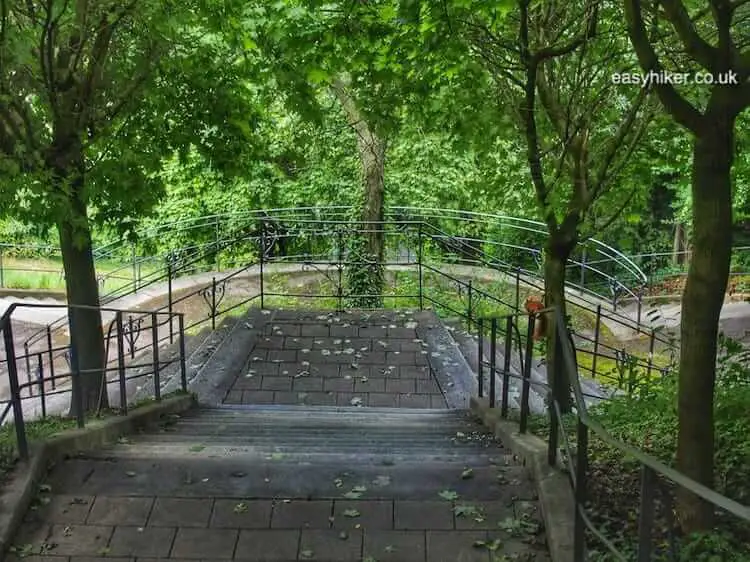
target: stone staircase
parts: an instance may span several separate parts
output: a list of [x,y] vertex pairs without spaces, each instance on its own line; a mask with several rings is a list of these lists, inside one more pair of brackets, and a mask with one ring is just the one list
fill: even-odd
[[[201,406],[106,448],[69,458],[55,467],[48,477],[46,498],[30,513],[17,541],[29,553],[45,554],[45,562],[73,562],[115,558],[135,562],[158,560],[257,561],[467,562],[505,560],[549,561],[535,489],[525,468],[461,408],[454,407],[470,384],[467,370],[434,313],[401,314],[392,312],[340,315],[254,311],[246,322],[237,323],[195,378]],[[238,380],[247,380],[248,364],[260,375],[261,392],[266,376],[274,388],[267,403],[230,399]],[[354,371],[371,380],[384,379],[365,401],[351,405],[351,393],[342,389],[325,392],[326,381],[350,381]],[[351,338],[356,340],[365,374],[352,367],[346,353],[314,353],[315,341],[343,340]],[[295,381],[310,378],[279,365],[304,365],[323,390],[295,393]],[[435,409],[432,393],[422,400],[415,380],[431,380],[439,390],[443,406]],[[416,408],[367,406],[374,396],[388,393],[400,396],[394,404],[418,403]],[[382,351],[395,342],[416,344],[427,352]],[[299,355],[307,341],[293,341],[309,337],[313,341],[306,360]],[[386,380],[399,380],[402,373],[412,383],[388,385]],[[411,379],[414,372],[427,372],[427,379]],[[403,362],[388,370],[388,360]],[[208,380],[207,372],[217,373],[215,380]],[[419,370],[423,356],[426,371]],[[297,354],[288,353],[287,342]]]

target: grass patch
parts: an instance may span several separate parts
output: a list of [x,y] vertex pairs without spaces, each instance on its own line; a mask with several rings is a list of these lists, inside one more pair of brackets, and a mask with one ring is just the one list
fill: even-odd
[[[76,419],[56,416],[36,420],[29,421],[25,423],[26,432],[29,443],[43,441],[55,434],[76,427]],[[10,423],[0,426],[0,482],[4,481],[15,466],[19,459],[14,424]]]
[[[4,257],[0,269],[0,287],[16,289],[56,290],[65,291],[65,279],[62,260],[54,257],[46,258],[26,258]],[[137,264],[135,272],[131,263],[108,260],[96,260],[96,272],[100,279],[100,291],[105,294],[133,285],[133,282],[152,274],[159,268],[152,265]]]

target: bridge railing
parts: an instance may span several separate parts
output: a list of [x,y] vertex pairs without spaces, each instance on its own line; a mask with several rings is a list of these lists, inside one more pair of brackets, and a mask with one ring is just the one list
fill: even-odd
[[[593,542],[613,559],[625,562],[632,560],[632,552],[626,552],[623,544],[613,541],[604,527],[596,522],[588,491],[592,475],[590,469],[591,451],[590,440],[597,439],[621,455],[637,463],[640,468],[640,485],[637,514],[636,559],[640,562],[656,560],[685,560],[680,552],[678,523],[675,519],[675,490],[681,487],[711,504],[719,511],[746,526],[750,523],[750,507],[741,504],[691,479],[647,453],[616,438],[591,413],[578,365],[575,338],[566,325],[566,321],[559,309],[547,309],[534,314],[515,314],[476,318],[480,357],[477,378],[477,395],[491,409],[499,408],[500,418],[509,419],[509,391],[513,379],[521,384],[518,424],[520,434],[528,432],[530,419],[529,396],[532,389],[547,395],[549,428],[547,459],[549,466],[564,469],[573,492],[575,508],[574,539],[574,560],[586,560]],[[535,351],[534,324],[551,315],[554,319],[554,341],[558,351],[555,357],[554,380],[543,382],[531,379],[531,371]],[[563,407],[556,398],[558,385],[571,389],[572,413],[563,416]],[[666,535],[655,527],[657,517],[667,521]],[[519,360],[512,365],[516,354]]]

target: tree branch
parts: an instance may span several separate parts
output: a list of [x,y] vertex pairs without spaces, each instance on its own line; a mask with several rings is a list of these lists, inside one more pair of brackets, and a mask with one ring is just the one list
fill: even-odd
[[672,25],[677,33],[687,53],[706,70],[712,73],[717,73],[717,63],[718,51],[701,37],[695,28],[689,14],[681,0],[659,0],[669,21]]
[[[636,122],[637,117],[643,104],[646,100],[648,96],[648,90],[641,87],[636,98],[631,105],[625,117],[621,122],[615,135],[611,137],[607,145],[601,167],[597,172],[594,184],[589,195],[589,204],[591,204],[595,198],[599,196],[608,180],[608,173],[617,156]],[[650,115],[647,121],[650,121]],[[627,157],[623,160],[627,161]]]
[[[662,70],[659,59],[648,37],[642,12],[641,0],[624,0],[625,12],[629,36],[641,66],[644,70],[658,72]],[[667,111],[680,124],[694,133],[698,133],[706,127],[706,121],[704,117],[694,106],[678,93],[672,85],[667,83],[654,84],[657,95]]]

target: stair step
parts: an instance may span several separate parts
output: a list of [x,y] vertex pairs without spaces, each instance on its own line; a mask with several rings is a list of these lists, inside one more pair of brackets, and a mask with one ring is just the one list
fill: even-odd
[[[456,459],[452,462],[430,459],[400,457],[389,453],[367,457],[318,455],[289,457],[279,461],[268,461],[263,457],[239,456],[213,457],[179,454],[172,450],[151,451],[150,457],[125,454],[123,448],[107,459],[85,458],[68,460],[61,482],[50,482],[54,489],[66,488],[66,493],[74,495],[141,495],[184,497],[268,498],[281,497],[293,498],[340,499],[355,486],[365,486],[361,499],[428,499],[440,501],[439,491],[454,490],[462,501],[492,498],[508,502],[512,497],[533,499],[533,488],[523,467],[517,466],[508,455],[498,454],[481,459]],[[473,468],[473,478],[462,479],[461,475],[465,467]],[[375,483],[385,481],[389,484],[381,486]],[[106,455],[105,450],[96,455]]]

